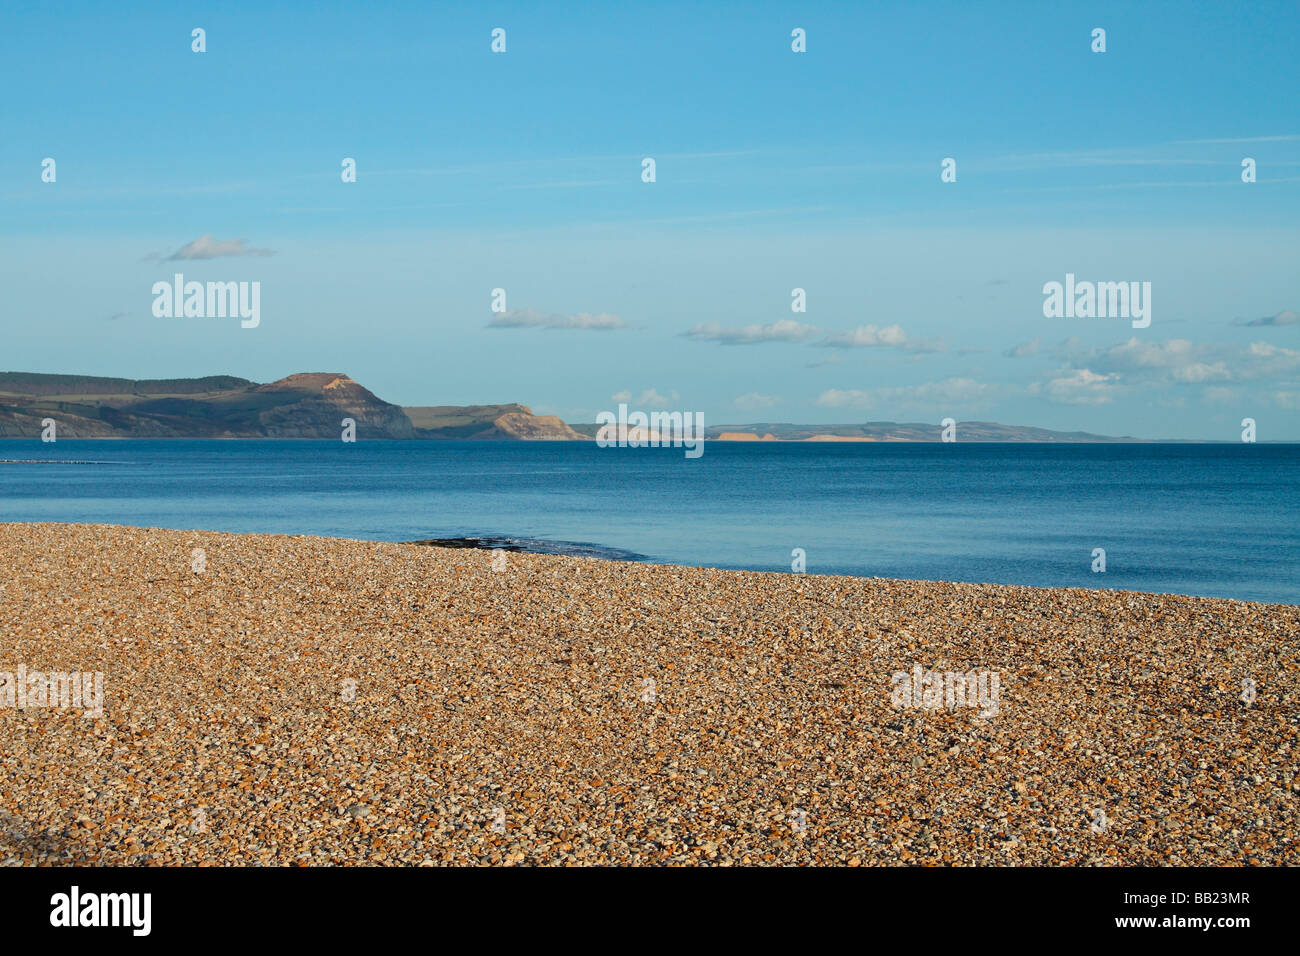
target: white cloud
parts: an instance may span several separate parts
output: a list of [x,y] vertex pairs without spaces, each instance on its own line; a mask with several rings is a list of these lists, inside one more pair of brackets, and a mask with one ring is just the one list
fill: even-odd
[[[640,395],[634,398],[632,392],[625,390],[612,395],[611,399],[616,402],[639,406],[666,406],[670,400],[652,388],[647,388]],[[674,400],[678,398],[678,393],[674,391],[670,394]]]
[[889,346],[902,346],[906,340],[905,333],[899,325],[895,324],[884,328],[878,328],[874,325],[860,326],[850,331],[829,333],[824,340],[817,344],[826,347],[849,348]]
[[816,400],[814,404],[824,407],[839,408],[849,406],[863,408],[868,407],[873,401],[871,394],[861,390],[849,390],[832,389],[824,391]]
[[1056,351],[1069,367],[1116,375],[1124,384],[1146,383],[1187,384],[1258,381],[1290,376],[1300,369],[1300,351],[1264,342],[1253,343],[1246,347],[1216,343],[1195,343],[1185,339],[1146,341],[1135,338],[1101,349],[1073,349],[1068,346]]
[[1036,337],[1029,342],[1014,346],[1003,353],[1005,357],[1016,358],[1032,357],[1039,354],[1041,349],[1040,339]]
[[1290,376],[1300,369],[1300,351],[1263,342],[1257,342],[1251,344],[1245,351],[1242,363],[1251,366],[1242,370],[1241,377],[1267,378],[1271,377]]
[[823,407],[869,409],[883,407],[912,407],[982,403],[994,397],[997,391],[996,386],[965,378],[954,378],[938,382],[926,383],[917,386],[883,387],[866,390],[851,389],[847,390],[834,389],[826,390],[816,399],[815,404]]
[[1113,400],[1117,390],[1115,383],[1118,376],[1114,374],[1099,374],[1087,369],[1079,369],[1046,382],[1045,388],[1033,387],[1030,392],[1044,391],[1048,400],[1058,404],[1081,405],[1099,405],[1108,403]]
[[767,342],[804,342],[820,333],[815,326],[802,324],[792,320],[784,319],[765,325],[754,324],[740,328],[725,328],[714,322],[698,324],[684,334],[689,338],[710,341],[716,341],[724,345],[740,345]]
[[774,406],[780,402],[780,397],[759,394],[751,392],[737,397],[734,401],[735,406],[743,410],[755,411]]
[[939,352],[945,349],[943,342],[936,340],[909,340],[901,326],[896,324],[884,327],[865,325],[846,331],[832,331],[786,319],[764,325],[754,324],[742,327],[725,328],[715,322],[698,324],[683,335],[689,338],[718,342],[724,345],[743,345],[771,342],[805,343],[819,336],[823,337],[813,344],[819,347],[841,349],[880,347],[892,347],[918,353]]
[[929,353],[945,351],[945,345],[940,340],[910,340],[900,326],[895,324],[882,328],[872,325],[861,326],[846,332],[828,332],[824,338],[815,344],[820,347],[843,349],[879,347],[890,347],[916,353]]
[[247,248],[246,244],[248,240],[241,238],[225,240],[218,240],[208,233],[182,246],[166,260],[198,260],[225,257],[254,256],[269,256],[274,254],[272,250]]

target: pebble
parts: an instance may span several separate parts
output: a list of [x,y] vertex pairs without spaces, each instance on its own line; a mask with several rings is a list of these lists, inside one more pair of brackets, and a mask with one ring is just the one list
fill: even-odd
[[[0,671],[102,671],[105,711],[96,719],[71,709],[0,708],[0,862],[11,865],[599,865],[956,865],[1296,865],[1300,607],[1115,591],[1035,588],[715,570],[514,553],[500,572],[484,552],[334,539],[45,523],[0,525]],[[941,671],[990,671],[1000,676],[999,711],[896,708],[890,678],[915,666]],[[194,548],[207,557],[202,573],[191,567]]]

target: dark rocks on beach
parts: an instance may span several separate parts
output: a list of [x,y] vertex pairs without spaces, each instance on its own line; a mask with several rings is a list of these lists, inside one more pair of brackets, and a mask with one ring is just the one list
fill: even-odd
[[521,552],[525,549],[520,545],[501,538],[486,538],[462,537],[460,538],[435,538],[413,541],[408,543],[415,545],[448,548],[503,550],[513,552]]

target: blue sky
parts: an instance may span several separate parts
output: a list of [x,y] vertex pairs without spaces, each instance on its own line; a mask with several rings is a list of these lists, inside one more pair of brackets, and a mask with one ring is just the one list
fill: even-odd
[[[405,404],[520,402],[582,422],[626,396],[643,407],[704,411],[707,423],[985,420],[1151,437],[1237,438],[1242,417],[1256,418],[1260,439],[1300,439],[1300,5],[1215,3],[503,4],[330,4],[308,14],[293,4],[13,4],[0,13],[4,105],[0,173],[4,369],[147,377],[232,373],[264,382],[298,371],[345,371],[386,399]],[[189,279],[261,281],[262,324],[245,330],[236,319],[155,319],[151,285],[180,271]],[[1042,286],[1070,272],[1085,280],[1152,282],[1152,325],[1136,330],[1124,318],[1045,319]],[[272,253],[183,258],[206,235],[218,250]],[[492,289],[505,288],[509,315],[492,316]],[[342,158],[356,158],[357,182],[340,182]],[[957,160],[957,182],[939,181],[944,157]],[[191,52],[192,28],[206,29],[207,53]],[[790,51],[793,28],[807,31],[807,53]],[[791,313],[793,288],[806,289],[807,312]],[[1257,182],[1241,182],[1242,158],[1256,160]],[[656,182],[641,182],[642,158],[656,159]],[[506,53],[490,51],[494,27],[506,29]],[[40,181],[44,157],[56,159],[56,182]],[[1095,26],[1106,29],[1106,53],[1090,50]]]

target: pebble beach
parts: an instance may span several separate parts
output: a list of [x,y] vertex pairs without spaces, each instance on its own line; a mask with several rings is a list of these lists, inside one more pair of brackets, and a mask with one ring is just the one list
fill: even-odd
[[[323,538],[40,523],[0,525],[0,860],[7,865],[1296,865],[1300,607],[1119,591],[1053,589],[720,570]],[[102,714],[13,697],[19,667],[27,673],[102,673]],[[898,697],[915,673],[995,675],[996,707]]]

